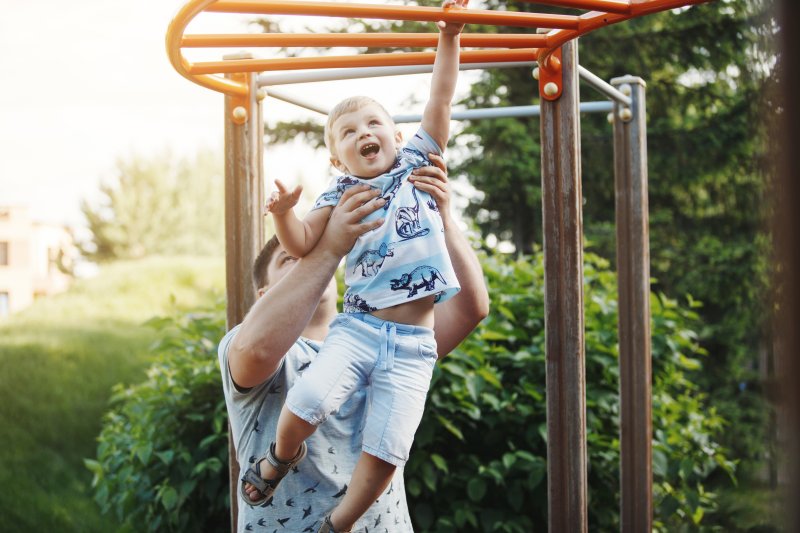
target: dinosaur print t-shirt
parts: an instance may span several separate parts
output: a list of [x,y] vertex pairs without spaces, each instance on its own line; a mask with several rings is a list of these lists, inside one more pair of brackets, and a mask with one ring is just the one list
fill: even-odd
[[[249,506],[242,498],[237,485],[238,510],[237,532],[277,533],[316,533],[324,518],[342,501],[356,463],[362,452],[361,441],[367,406],[367,390],[356,390],[341,407],[329,417],[307,441],[308,456],[286,476],[272,498],[260,507]],[[245,390],[236,387],[228,370],[228,350],[240,326],[236,326],[227,333],[220,343],[218,351],[224,393],[232,436],[240,469],[248,468],[264,454],[275,437],[277,423],[287,392],[317,356],[321,344],[301,337],[287,352],[275,374],[261,385]],[[352,531],[356,533],[413,533],[406,497],[402,468],[398,468],[388,488],[358,521]]]
[[383,208],[365,217],[364,221],[385,218],[383,225],[359,237],[346,259],[344,313],[370,312],[394,306],[435,294],[437,303],[452,297],[460,288],[446,248],[443,225],[436,203],[429,194],[416,188],[407,179],[415,168],[430,165],[429,153],[442,154],[441,149],[425,131],[420,129],[400,152],[393,166],[385,173],[371,179],[366,179],[345,175],[335,178],[327,189],[316,201],[313,209],[336,205],[346,189],[362,183],[381,190],[386,203]]

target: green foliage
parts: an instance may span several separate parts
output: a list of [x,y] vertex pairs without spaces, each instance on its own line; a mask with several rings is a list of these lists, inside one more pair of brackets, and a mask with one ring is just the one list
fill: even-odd
[[217,255],[224,249],[223,190],[222,163],[218,153],[200,152],[193,160],[177,159],[166,152],[149,160],[135,158],[117,161],[117,178],[101,185],[99,202],[95,203],[83,200],[81,208],[92,236],[90,242],[81,244],[82,253],[92,260],[132,259],[161,254],[182,254]]
[[223,260],[192,257],[188,258],[155,258],[102,265],[96,277],[74,281],[68,292],[36,300],[29,308],[12,315],[0,323],[0,462],[0,531],[7,533],[54,531],[66,533],[100,533],[123,531],[113,515],[102,515],[91,494],[91,473],[86,470],[83,459],[95,453],[102,416],[107,410],[113,384],[142,381],[152,356],[147,348],[156,339],[156,332],[141,323],[151,316],[209,305],[218,298],[224,283]]
[[[406,472],[412,517],[420,530],[436,532],[530,532],[547,526],[545,363],[542,255],[538,253],[514,259],[497,254],[481,258],[490,289],[491,313],[470,337],[437,367],[427,407]],[[733,475],[734,466],[717,440],[725,422],[693,382],[700,371],[702,351],[692,328],[697,326],[697,314],[662,295],[652,296],[652,318],[655,527],[660,532],[704,527],[717,508],[716,495],[705,486],[714,471]],[[587,253],[584,270],[585,290],[587,444],[589,455],[589,518],[592,531],[619,530],[619,425],[616,279],[605,260]]]
[[[700,343],[711,354],[697,382],[732,425],[722,438],[735,457],[761,464],[767,459],[766,405],[759,389],[758,352],[771,344],[767,323],[769,316],[769,248],[767,194],[777,144],[770,139],[771,126],[780,111],[780,101],[775,95],[772,65],[780,58],[775,50],[772,2],[768,0],[728,0],[650,15],[595,31],[579,39],[580,63],[604,80],[628,74],[644,78],[646,89],[651,271],[655,291],[670,294],[690,294],[705,304],[698,311],[703,319]],[[521,118],[471,122],[461,132],[471,155],[452,169],[465,175],[481,193],[467,209],[485,236],[492,234],[512,242],[518,251],[530,252],[541,240],[539,120]],[[604,115],[581,115],[581,144],[584,233],[595,251],[605,257],[615,257],[615,221],[612,131]],[[538,90],[524,69],[496,69],[485,72],[464,103],[469,107],[537,104]],[[604,98],[584,83],[580,87],[582,102]],[[500,0],[488,0],[489,9],[519,9],[517,4]],[[503,27],[502,32],[527,31]]]
[[[460,347],[437,366],[426,411],[406,472],[408,496],[418,530],[434,532],[528,532],[546,525],[546,453],[545,374],[542,255],[513,258],[497,254],[481,257],[492,299],[491,314]],[[156,346],[156,362],[141,385],[115,388],[114,407],[106,416],[96,459],[85,462],[95,474],[93,484],[97,501],[130,527],[146,523],[151,531],[226,528],[226,476],[219,474],[226,461],[227,446],[224,403],[219,386],[219,371],[214,349],[223,332],[223,313],[220,307],[213,312],[154,321],[162,337]],[[725,423],[693,381],[700,372],[703,353],[696,340],[697,314],[661,294],[651,298],[653,370],[653,458],[657,531],[703,529],[718,508],[716,495],[705,483],[717,471],[733,477],[734,467],[716,438]],[[619,442],[618,367],[616,283],[607,261],[588,253],[585,257],[586,398],[591,530],[618,530]]]
[[160,340],[152,347],[157,356],[143,383],[127,387],[121,385],[115,386],[112,400],[113,408],[105,417],[95,460],[85,460],[86,467],[94,473],[92,484],[96,499],[104,513],[113,512],[121,522],[136,530],[157,531],[222,530],[229,526],[227,477],[223,472],[227,464],[227,415],[220,385],[220,376],[216,353],[216,342],[224,333],[224,314],[220,304],[216,309],[179,318],[152,319],[149,324],[159,329]]

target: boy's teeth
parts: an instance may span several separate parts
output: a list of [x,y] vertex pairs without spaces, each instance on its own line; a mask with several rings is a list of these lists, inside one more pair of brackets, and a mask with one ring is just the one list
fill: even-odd
[[360,152],[362,156],[367,156],[378,152],[380,147],[376,144],[372,143],[366,145],[361,148]]

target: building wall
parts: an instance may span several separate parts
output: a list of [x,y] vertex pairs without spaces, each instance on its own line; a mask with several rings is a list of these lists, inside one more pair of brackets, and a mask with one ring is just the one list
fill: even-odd
[[23,309],[32,303],[34,298],[61,292],[69,286],[70,276],[58,269],[58,264],[60,256],[66,263],[74,254],[74,247],[70,234],[65,228],[53,225],[35,223],[31,219],[27,208],[18,206],[0,206],[0,318]]

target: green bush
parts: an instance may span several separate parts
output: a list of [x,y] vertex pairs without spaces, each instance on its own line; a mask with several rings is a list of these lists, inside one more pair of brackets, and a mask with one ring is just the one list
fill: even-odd
[[129,387],[115,386],[112,398],[112,410],[105,415],[97,452],[97,460],[86,460],[85,464],[94,473],[93,486],[95,498],[104,513],[113,511],[119,520],[135,531],[220,531],[229,528],[227,477],[223,471],[227,465],[227,417],[215,347],[224,332],[224,314],[221,305],[212,311],[178,318],[159,318],[148,322],[161,331],[161,338],[153,347],[157,361],[148,369],[146,382]]
[[[544,321],[542,256],[538,254],[514,259],[500,254],[481,257],[492,300],[491,314],[458,349],[437,366],[427,408],[405,473],[410,506],[417,530],[431,532],[527,532],[546,529],[547,517]],[[165,331],[157,349],[160,355],[143,384],[115,391],[114,409],[106,416],[96,461],[86,461],[95,474],[95,496],[105,511],[113,509],[127,524],[146,524],[149,530],[211,530],[227,528],[227,477],[220,473],[227,459],[226,416],[214,347],[224,331],[222,309],[214,313],[154,321]],[[660,532],[704,529],[717,506],[715,496],[703,486],[710,473],[720,470],[733,477],[734,467],[714,438],[725,424],[691,380],[699,372],[701,351],[691,327],[696,325],[696,313],[661,295],[651,298],[653,370],[653,460],[656,527]],[[619,449],[616,279],[605,260],[585,254],[585,296],[589,510],[591,531],[619,530]]]
[[[419,530],[438,532],[498,531],[526,533],[547,528],[546,429],[543,276],[541,253],[516,259],[500,255],[481,257],[491,296],[491,314],[458,349],[437,366],[426,411],[405,473],[413,518]],[[661,295],[651,297],[653,372],[653,450],[655,529],[662,531],[703,528],[704,518],[716,509],[715,495],[706,491],[703,481],[718,468],[733,476],[733,465],[715,440],[724,423],[689,378],[700,370],[700,350],[690,326],[697,320],[694,312]],[[587,444],[589,456],[589,518],[591,531],[619,531],[619,423],[616,277],[602,258],[586,253],[584,270],[585,290]]]

